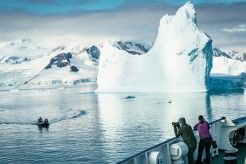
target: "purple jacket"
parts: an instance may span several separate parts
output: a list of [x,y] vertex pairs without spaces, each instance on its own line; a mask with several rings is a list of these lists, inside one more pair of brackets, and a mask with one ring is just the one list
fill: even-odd
[[201,140],[202,139],[207,138],[211,136],[209,131],[210,127],[208,123],[206,123],[208,122],[204,120],[203,123],[198,123],[194,126],[194,130],[197,130],[199,134]]

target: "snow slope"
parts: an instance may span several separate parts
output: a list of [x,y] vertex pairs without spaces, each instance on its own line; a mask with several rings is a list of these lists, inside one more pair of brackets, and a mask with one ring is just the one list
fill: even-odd
[[[12,41],[10,42],[0,43],[0,86],[18,86],[22,88],[26,88],[30,85],[35,88],[34,84],[35,85],[43,86],[51,84],[72,85],[87,82],[95,82],[97,78],[99,58],[101,54],[101,45],[72,45],[68,47],[62,46],[57,47],[53,49],[40,48],[40,46],[37,46],[32,40],[28,39],[21,39],[19,40]],[[151,44],[147,44],[132,42],[127,42],[120,41],[112,43],[119,49],[126,49],[134,54],[142,54],[148,51],[152,46]],[[66,55],[72,56],[67,59]]]
[[196,13],[193,4],[188,2],[177,11],[176,15],[172,16],[166,15],[161,19],[157,38],[153,47],[149,52],[144,55],[138,56],[129,54],[129,52],[125,50],[120,50],[106,42],[105,43],[101,51],[101,55],[99,63],[98,82],[98,92],[113,92],[148,91],[154,92],[165,91],[206,91],[208,84],[210,72],[212,65],[212,41],[206,34],[199,30],[196,24]]
[[237,76],[242,74],[240,73],[246,72],[246,62],[242,62],[238,60],[234,60],[229,58],[223,57],[214,57],[213,60],[213,70],[212,68],[211,74],[224,74]]
[[[72,82],[86,79],[89,81],[95,81],[97,74],[97,60],[89,54],[85,51],[91,47],[85,48],[87,47],[77,45],[77,46],[66,47],[62,46],[58,47],[53,50],[49,49],[41,48],[37,46],[29,39],[23,39],[0,44],[0,86],[17,86],[27,84],[33,85],[44,84],[66,83],[71,84],[75,84]],[[66,53],[71,52],[73,56],[70,60],[68,65],[63,67],[59,67],[53,64],[51,69],[46,69],[46,66],[51,62],[49,61],[62,53]],[[78,72],[71,71],[71,67],[76,65],[79,70]]]
[[246,80],[246,62],[234,58],[235,56],[231,54],[228,54],[222,51],[217,48],[213,48],[213,67],[211,71],[210,78],[210,82],[209,89],[212,90],[242,90],[244,87]]

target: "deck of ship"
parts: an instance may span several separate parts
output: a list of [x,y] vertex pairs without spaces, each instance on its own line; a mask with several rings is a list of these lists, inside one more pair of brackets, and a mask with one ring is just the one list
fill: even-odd
[[[234,136],[236,132],[236,130],[240,129],[240,133],[238,130],[238,134],[243,132],[244,134],[246,130],[242,130],[242,128],[246,128],[246,117],[242,117],[231,121],[230,120],[223,117],[222,118],[214,121],[210,123],[211,129],[213,129],[214,134],[213,138],[217,143],[219,148],[224,149],[224,150],[219,150],[219,157],[215,156],[214,158],[211,157],[210,163],[213,164],[224,164],[225,150],[231,151],[235,150],[232,146],[237,144],[237,146],[238,152],[236,153],[237,159],[237,164],[246,164],[246,137],[242,134],[241,137],[245,137],[241,140],[237,140],[240,142],[234,142]],[[177,156],[174,151],[174,153],[171,157],[170,150],[170,145],[174,145],[183,141],[181,137],[177,138],[175,137],[170,139],[159,144],[153,146],[141,152],[131,156],[123,160],[118,162],[117,164],[137,164],[149,163],[151,162],[147,162],[151,160],[152,163],[157,160],[166,163],[170,163],[172,162],[172,158]],[[228,135],[229,139],[223,137]],[[219,132],[220,135],[216,135],[217,133],[215,132]],[[222,129],[223,126],[223,131],[219,131]],[[177,149],[173,148],[173,150]],[[188,163],[187,161],[184,163]],[[232,144],[233,141],[233,145],[230,144]],[[238,137],[240,136],[239,134]],[[175,159],[174,160],[177,162]]]
[[[246,164],[246,144],[242,143],[240,143],[239,145],[238,143],[237,149],[238,147],[237,158],[237,164]],[[211,164],[224,164],[224,162],[225,152],[221,150],[219,150],[219,157],[217,157],[211,158]]]

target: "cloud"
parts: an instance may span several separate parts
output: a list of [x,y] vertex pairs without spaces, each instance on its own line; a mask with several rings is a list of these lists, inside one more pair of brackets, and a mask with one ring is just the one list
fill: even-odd
[[246,24],[242,24],[240,25],[239,25],[236,27],[229,28],[225,28],[221,29],[223,31],[232,33],[245,32],[246,32]]
[[[30,38],[38,43],[40,42],[44,45],[53,47],[58,45],[70,43],[102,44],[106,40],[122,40],[145,41],[154,42],[158,31],[159,21],[164,14],[174,15],[180,6],[173,4],[162,3],[166,1],[155,0],[151,1],[135,0],[137,1],[127,1],[114,9],[86,11],[84,10],[74,10],[63,13],[35,14],[31,12],[16,10],[0,10],[0,19],[1,23],[0,30],[0,41],[8,41],[21,38]],[[246,19],[246,2],[242,3],[220,4],[198,4],[194,6],[197,12],[197,19],[199,28],[213,38],[213,45],[220,48],[230,48],[245,47],[246,43],[246,32],[240,32],[234,33],[224,31],[227,29],[239,28],[239,25],[245,25]],[[50,1],[46,0],[46,4]],[[55,3],[55,0],[54,1],[49,3]]]
[[245,24],[246,20],[246,9],[245,11],[246,6],[246,2],[242,2],[244,3],[221,4],[200,4],[195,6],[197,13],[198,20],[198,24],[199,28],[205,32],[212,38],[213,42],[213,46],[220,48],[225,51],[229,51],[233,49],[236,50],[240,48],[241,49],[246,49],[245,44],[246,46],[246,33],[244,32],[235,32],[233,33],[224,31],[225,27],[228,29],[230,28],[237,27],[240,25]]
[[87,42],[102,43],[106,40],[125,40],[148,41],[154,41],[157,33],[159,21],[162,16],[170,11],[170,6],[163,7],[147,6],[149,7],[141,6],[137,8],[124,8],[116,10],[94,11],[89,12],[79,11],[66,14],[51,14],[39,15],[27,12],[16,11],[11,13],[0,13],[0,19],[3,23],[0,27],[0,33],[2,33],[0,40],[11,40],[17,38],[30,38],[34,40],[42,41],[45,44],[51,46],[67,43],[74,42],[82,43]]

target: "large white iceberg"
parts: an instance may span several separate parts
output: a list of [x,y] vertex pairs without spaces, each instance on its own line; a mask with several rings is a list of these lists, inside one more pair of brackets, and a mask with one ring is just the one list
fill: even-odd
[[192,3],[188,2],[180,8],[174,16],[165,15],[165,16],[161,18],[157,38],[152,49],[147,53],[143,55],[133,55],[124,50],[120,50],[106,42],[105,43],[101,51],[98,74],[98,87],[97,92],[152,92],[175,91],[206,91],[208,87],[209,77],[212,66],[212,41],[209,36],[197,28],[196,12]]

